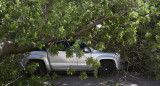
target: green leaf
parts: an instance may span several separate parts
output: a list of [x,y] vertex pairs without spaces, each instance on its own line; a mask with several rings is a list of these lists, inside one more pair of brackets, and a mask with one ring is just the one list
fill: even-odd
[[88,78],[86,72],[81,72],[79,77],[81,80],[86,79]]
[[149,32],[148,31],[145,35],[146,38],[150,38],[152,35],[153,34]]
[[101,63],[100,62],[96,60],[91,57],[90,57],[86,60],[86,64],[89,66],[92,66],[94,69],[94,75],[97,79],[98,75],[98,69],[101,65]]
[[69,75],[73,75],[75,73],[75,69],[71,68],[70,67],[67,71],[68,76]]
[[134,12],[134,11],[128,15],[132,18],[138,18],[139,17],[138,12]]
[[102,51],[105,47],[103,42],[98,43],[100,44],[96,44],[96,49],[101,50]]
[[69,48],[71,49],[67,49],[66,54],[67,59],[68,58],[72,58],[74,50],[72,49],[74,48]]
[[59,48],[57,44],[54,45],[48,49],[50,53],[54,55],[58,55],[58,52]]

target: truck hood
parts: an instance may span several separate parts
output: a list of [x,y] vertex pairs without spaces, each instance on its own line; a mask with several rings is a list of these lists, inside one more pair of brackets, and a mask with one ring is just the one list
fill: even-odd
[[117,54],[115,53],[108,53],[96,50],[94,50],[93,52],[92,50],[92,55],[102,55],[113,56],[113,57]]
[[47,56],[47,55],[46,51],[32,51],[31,50],[30,55],[40,55]]

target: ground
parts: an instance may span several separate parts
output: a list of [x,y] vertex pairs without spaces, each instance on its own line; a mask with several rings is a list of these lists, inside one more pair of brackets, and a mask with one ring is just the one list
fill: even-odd
[[78,73],[72,76],[68,76],[65,74],[60,74],[62,77],[58,79],[49,80],[43,83],[46,84],[54,84],[56,86],[160,86],[160,81],[153,79],[147,79],[143,77],[138,77],[130,73],[126,72],[125,71],[122,75],[122,73],[118,73],[114,75],[112,75],[108,77],[99,78],[95,78],[92,73],[90,73],[88,74],[88,78],[84,80],[82,80],[79,78],[79,74]]

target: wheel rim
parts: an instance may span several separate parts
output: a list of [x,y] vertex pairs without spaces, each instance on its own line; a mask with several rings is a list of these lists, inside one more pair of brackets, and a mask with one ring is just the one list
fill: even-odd
[[[106,75],[109,75],[112,74],[115,71],[115,68],[114,65],[112,65],[111,63],[105,64],[105,63],[101,65],[101,67],[99,68],[99,73],[100,75],[106,76]],[[107,63],[107,62],[106,62]]]

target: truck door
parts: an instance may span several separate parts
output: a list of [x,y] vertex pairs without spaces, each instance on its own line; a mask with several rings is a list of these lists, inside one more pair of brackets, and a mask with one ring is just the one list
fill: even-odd
[[70,68],[72,68],[76,70],[78,69],[78,57],[76,57],[76,53],[73,53],[73,54],[72,58],[69,58],[69,62]]
[[[70,68],[72,68],[76,70],[78,69],[78,57],[77,59],[76,54],[77,53],[73,52],[73,56],[70,58],[69,59],[69,64]],[[70,49],[73,45],[74,47],[74,42],[67,42],[67,43]]]
[[91,57],[91,50],[90,49],[86,44],[82,43],[83,44],[80,44],[81,51],[82,49],[84,54],[81,58],[78,58],[78,66],[79,70],[92,70],[92,67],[88,66],[87,66],[86,62],[87,58]]
[[65,45],[65,41],[64,41],[57,43],[58,48],[60,46],[63,48],[60,48],[59,52],[58,50],[58,55],[49,54],[49,59],[53,70],[67,70],[69,67],[69,60],[70,59],[66,58],[66,53],[65,48],[67,48],[66,43]]

